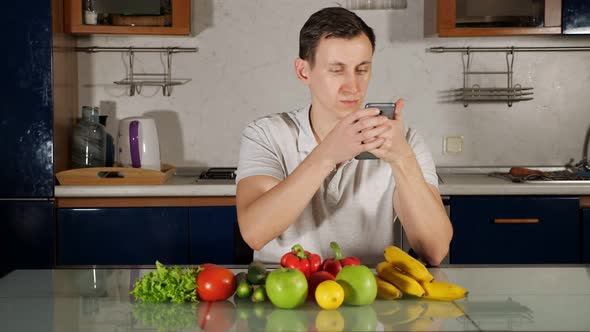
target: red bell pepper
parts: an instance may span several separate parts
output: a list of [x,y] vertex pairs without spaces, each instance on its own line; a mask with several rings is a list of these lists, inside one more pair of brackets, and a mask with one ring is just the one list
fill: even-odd
[[280,263],[282,267],[293,268],[300,270],[305,275],[306,279],[309,279],[312,273],[318,271],[321,266],[321,259],[319,255],[310,253],[310,252],[304,250],[302,246],[297,244],[292,247],[292,251],[283,255],[281,259]]
[[335,278],[343,266],[357,266],[362,264],[359,259],[353,256],[351,256],[344,258],[340,246],[335,242],[331,242],[330,245],[334,252],[335,256],[333,259],[328,258],[323,262],[322,266],[322,270],[331,273]]

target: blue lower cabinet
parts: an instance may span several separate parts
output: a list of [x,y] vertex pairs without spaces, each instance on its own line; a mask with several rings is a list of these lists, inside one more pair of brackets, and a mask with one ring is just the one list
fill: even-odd
[[206,207],[192,207],[189,212],[190,218],[190,264],[197,264],[210,263],[221,264],[235,264],[240,263],[239,255],[240,241],[239,232],[237,232],[237,214],[235,206],[210,206]]
[[182,207],[155,207],[153,208],[120,208],[80,209],[58,209],[57,238],[57,264],[62,265],[153,265],[157,259],[166,265],[173,264],[189,264],[189,239],[188,208]]
[[451,200],[451,218],[455,234],[451,243],[450,260],[452,264],[546,264],[577,263],[581,262],[580,224],[579,197],[547,196],[453,196]]
[[582,262],[586,264],[590,264],[590,208],[586,208],[582,210]]
[[50,268],[54,267],[55,227],[54,201],[7,201],[0,201],[0,248],[2,259],[0,266],[0,277],[14,269],[35,269]]

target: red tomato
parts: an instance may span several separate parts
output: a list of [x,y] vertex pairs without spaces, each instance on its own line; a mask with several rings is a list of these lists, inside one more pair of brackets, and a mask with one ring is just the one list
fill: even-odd
[[233,272],[220,266],[211,266],[214,264],[207,264],[204,268],[197,276],[197,294],[200,300],[207,301],[214,301],[225,300],[235,293],[236,285],[236,281]]

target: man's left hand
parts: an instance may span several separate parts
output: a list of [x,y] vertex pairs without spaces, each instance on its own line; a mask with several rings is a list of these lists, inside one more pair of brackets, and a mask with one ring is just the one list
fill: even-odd
[[413,152],[405,137],[404,126],[402,114],[405,101],[404,99],[397,99],[396,104],[395,115],[393,120],[389,120],[390,130],[387,131],[379,136],[385,140],[383,144],[379,148],[368,151],[370,152],[380,159],[392,164],[396,164],[402,161],[403,159],[413,155]]

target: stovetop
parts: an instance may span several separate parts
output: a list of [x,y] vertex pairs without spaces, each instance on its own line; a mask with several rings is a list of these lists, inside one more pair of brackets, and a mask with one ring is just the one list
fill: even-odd
[[494,172],[487,174],[490,176],[505,179],[515,183],[540,183],[555,184],[578,183],[590,183],[590,177],[587,173],[579,172],[581,173],[572,172],[568,170],[564,170],[560,171],[554,171],[542,172],[538,174],[532,174],[517,176],[507,172]]

